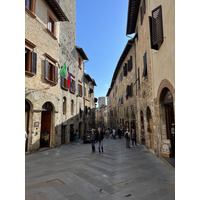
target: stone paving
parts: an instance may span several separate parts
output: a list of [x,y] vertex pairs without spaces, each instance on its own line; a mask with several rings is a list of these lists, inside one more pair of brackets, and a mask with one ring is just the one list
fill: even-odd
[[107,200],[129,200],[133,199],[138,200],[171,200],[175,199],[175,170],[164,162],[151,153],[142,146],[127,148],[125,146],[125,139],[104,139],[104,153],[99,154],[96,150],[96,154],[91,154],[91,144],[70,144],[62,147],[26,155],[26,173],[25,192],[26,200],[94,200],[98,199]]

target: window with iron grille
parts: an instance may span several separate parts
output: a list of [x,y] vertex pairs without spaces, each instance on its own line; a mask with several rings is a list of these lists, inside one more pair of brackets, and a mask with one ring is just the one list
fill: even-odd
[[152,11],[152,16],[150,17],[149,18],[150,32],[151,48],[156,50],[160,50],[159,49],[162,44],[164,40],[163,32],[163,28],[162,11],[162,7],[161,5],[159,6],[153,10]]

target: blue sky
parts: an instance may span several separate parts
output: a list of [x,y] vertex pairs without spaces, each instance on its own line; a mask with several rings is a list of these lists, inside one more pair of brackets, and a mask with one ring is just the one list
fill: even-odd
[[97,84],[95,88],[95,97],[106,96],[107,92],[109,88],[114,71],[118,61],[124,49],[126,44],[129,39],[126,35],[127,14],[128,10],[128,0],[103,0],[99,1],[95,0],[76,0],[76,45],[82,47],[90,61],[85,63],[85,72],[89,74],[93,78],[94,78]]

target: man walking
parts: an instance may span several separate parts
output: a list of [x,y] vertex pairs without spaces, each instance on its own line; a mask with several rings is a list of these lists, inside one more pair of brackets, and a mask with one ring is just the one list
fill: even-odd
[[102,150],[103,153],[103,142],[104,136],[103,131],[102,133],[100,126],[97,131],[97,139],[99,146],[99,152],[100,154]]
[[95,153],[95,142],[96,136],[94,130],[95,129],[92,129],[91,138],[92,154],[93,153]]
[[136,145],[134,146],[137,147],[136,134],[136,132],[134,128],[132,128],[132,146]]
[[129,130],[128,127],[125,133],[126,143],[126,148],[130,148],[130,132],[127,130]]

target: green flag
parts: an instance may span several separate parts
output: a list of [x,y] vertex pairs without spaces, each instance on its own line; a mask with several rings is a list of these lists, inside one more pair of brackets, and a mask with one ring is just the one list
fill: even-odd
[[66,75],[66,62],[65,62],[62,68],[59,73],[60,75],[61,76],[65,78],[67,78]]

